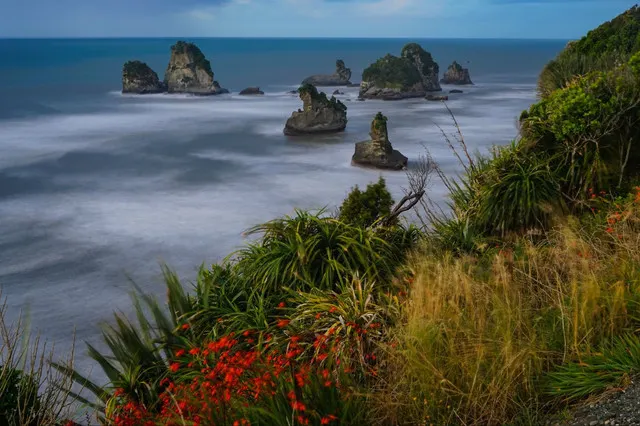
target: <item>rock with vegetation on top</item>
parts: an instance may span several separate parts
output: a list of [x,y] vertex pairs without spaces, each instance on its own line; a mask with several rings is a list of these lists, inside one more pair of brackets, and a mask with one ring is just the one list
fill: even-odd
[[379,111],[374,118],[371,124],[370,134],[371,140],[355,143],[355,152],[352,158],[352,164],[378,168],[400,170],[406,168],[408,159],[398,151],[394,150],[388,138],[387,125],[387,118]]
[[295,135],[325,133],[337,132],[342,131],[346,128],[347,120],[347,107],[333,96],[329,100],[325,93],[317,91],[315,86],[308,84],[301,86],[298,90],[299,96],[303,103],[303,109],[293,112],[287,121],[284,130],[284,135]]
[[310,84],[316,86],[346,86],[352,84],[349,80],[352,74],[350,69],[346,67],[344,61],[339,58],[336,62],[336,70],[334,74],[328,75],[314,75],[307,78],[302,81],[302,85]]
[[122,93],[149,94],[166,92],[166,87],[163,82],[159,80],[157,73],[155,72],[145,63],[136,60],[134,61],[129,61],[124,64],[122,74]]
[[439,67],[430,54],[419,45],[415,43],[410,43],[404,46],[399,57],[389,54],[379,59],[364,70],[360,87],[360,97],[372,99],[394,100],[407,98],[424,97],[427,92],[440,91],[441,89],[438,81]]
[[464,85],[473,85],[470,76],[468,68],[464,68],[458,63],[455,60],[448,68],[440,82],[443,84]]
[[221,88],[217,81],[214,80],[214,75],[210,63],[201,51],[195,44],[179,41],[171,47],[171,57],[166,71],[164,80],[169,93],[186,93],[200,95],[214,95],[224,93],[228,93],[228,90]]
[[239,95],[264,95],[264,92],[259,89],[261,88],[257,87],[248,87],[239,92]]
[[426,100],[431,101],[446,101],[448,100],[448,96],[444,95],[427,95],[425,98]]

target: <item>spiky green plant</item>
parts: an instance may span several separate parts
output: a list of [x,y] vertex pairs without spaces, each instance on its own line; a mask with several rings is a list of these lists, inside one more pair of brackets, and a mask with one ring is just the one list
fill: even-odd
[[553,371],[548,374],[546,394],[562,398],[570,401],[579,399],[602,392],[609,388],[622,386],[634,376],[640,373],[640,336],[633,334],[625,334],[613,338],[611,342],[602,346],[601,350],[585,357],[580,361],[560,365]]
[[151,409],[158,403],[158,397],[163,389],[161,382],[166,375],[168,363],[176,346],[186,346],[185,338],[176,333],[184,317],[193,311],[192,302],[185,292],[174,272],[163,265],[164,280],[167,286],[168,300],[168,309],[164,309],[153,296],[144,293],[138,288],[131,294],[137,323],[133,322],[122,313],[114,314],[115,324],[102,324],[102,338],[108,349],[105,354],[87,342],[88,354],[100,367],[108,379],[108,385],[104,387],[97,384],[87,377],[67,366],[54,363],[55,368],[67,374],[96,397],[96,401],[90,401],[82,396],[74,393],[75,398],[94,409],[101,415],[113,408],[113,394],[116,389],[122,389],[133,401],[143,404]]
[[375,280],[381,284],[387,282],[403,259],[403,252],[378,236],[374,230],[360,228],[346,224],[334,218],[323,216],[322,211],[314,214],[297,210],[296,215],[275,220],[251,229],[248,234],[262,233],[261,241],[251,244],[237,252],[237,268],[248,281],[270,293],[278,291],[283,285],[298,290],[308,290],[312,288],[331,289],[346,279],[350,274],[357,273],[363,278]]

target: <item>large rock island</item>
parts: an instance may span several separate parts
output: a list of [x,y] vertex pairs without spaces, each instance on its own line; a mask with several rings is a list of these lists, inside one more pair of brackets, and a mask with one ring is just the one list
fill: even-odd
[[463,67],[455,61],[448,67],[448,68],[440,82],[443,84],[466,85],[473,85],[473,84],[470,78],[469,69]]
[[328,75],[321,74],[308,77],[302,81],[302,85],[310,84],[316,86],[346,86],[351,84],[350,79],[352,74],[350,69],[346,67],[344,61],[339,58],[336,62],[336,70],[334,74]]
[[122,72],[122,93],[147,94],[162,93],[166,91],[166,87],[164,83],[159,80],[157,73],[152,70],[147,64],[136,60],[134,61],[129,61],[124,64]]
[[284,135],[298,135],[337,132],[342,131],[346,128],[347,120],[347,107],[333,96],[329,100],[325,93],[317,91],[316,87],[309,84],[301,86],[298,90],[299,96],[303,103],[303,109],[292,113],[291,117],[287,121],[284,130]]
[[367,141],[359,142],[355,144],[355,152],[352,158],[352,164],[378,168],[400,170],[406,168],[408,159],[398,151],[394,150],[388,138],[387,125],[387,118],[379,111],[374,118],[371,124],[370,134],[371,140]]
[[360,87],[360,97],[364,99],[378,99],[391,100],[420,97],[424,97],[427,92],[442,91],[438,81],[439,73],[439,66],[433,59],[430,53],[426,51],[416,43],[409,43],[403,47],[400,57],[389,54],[379,59],[363,71],[362,80]]
[[195,44],[179,41],[171,47],[171,57],[167,68],[165,74],[164,80],[169,93],[186,93],[200,95],[214,95],[224,93],[228,93],[228,90],[221,88],[217,81],[214,80],[214,75],[210,63],[201,51]]

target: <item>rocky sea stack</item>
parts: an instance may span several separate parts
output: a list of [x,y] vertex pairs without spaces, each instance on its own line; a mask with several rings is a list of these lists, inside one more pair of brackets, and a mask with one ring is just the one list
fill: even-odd
[[371,140],[367,141],[359,142],[355,144],[355,152],[352,158],[352,164],[385,169],[401,170],[406,168],[408,159],[398,151],[394,150],[388,138],[387,125],[387,118],[379,111],[372,121],[370,133]]
[[159,80],[157,73],[152,70],[147,64],[136,60],[137,61],[129,61],[124,64],[122,74],[122,93],[149,94],[166,92],[166,87],[163,82]]
[[455,61],[448,67],[448,68],[440,82],[443,84],[467,85],[471,85],[473,84],[470,78],[469,69],[463,67]]
[[292,113],[291,117],[287,121],[284,130],[284,135],[296,135],[326,133],[343,131],[346,127],[347,121],[347,107],[333,96],[329,100],[324,92],[319,92],[314,85],[307,84],[300,87],[298,91],[300,98],[303,102],[303,109]]
[[166,71],[164,80],[169,93],[186,93],[200,95],[214,95],[224,93],[228,93],[228,90],[221,88],[217,81],[214,80],[214,75],[210,63],[201,51],[195,44],[179,41],[171,47],[171,57]]
[[257,87],[248,87],[239,92],[239,95],[264,95],[264,92],[259,89],[261,88]]
[[360,87],[360,97],[366,99],[376,99],[391,100],[420,97],[424,97],[427,92],[442,91],[438,81],[439,71],[439,66],[433,59],[430,53],[426,51],[417,43],[409,43],[403,47],[400,57],[389,54],[379,59],[364,70]]
[[302,85],[310,84],[316,86],[346,86],[351,84],[350,79],[352,74],[350,69],[346,67],[344,61],[339,58],[336,62],[336,70],[334,74],[328,75],[314,75],[307,78],[302,81]]

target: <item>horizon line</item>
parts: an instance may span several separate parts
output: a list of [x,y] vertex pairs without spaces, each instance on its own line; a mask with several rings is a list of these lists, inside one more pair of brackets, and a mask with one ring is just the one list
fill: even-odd
[[87,40],[115,40],[138,39],[242,39],[288,40],[294,39],[301,40],[408,40],[412,39],[425,40],[507,40],[520,41],[524,40],[531,41],[560,41],[575,40],[570,38],[546,38],[542,37],[536,38],[522,37],[524,38],[504,37],[423,37],[404,37],[368,37],[364,36],[342,37],[324,37],[320,36],[316,37],[278,36],[60,36],[56,37],[46,36],[23,36],[19,37],[9,36],[0,36],[0,40],[76,40],[80,39]]

